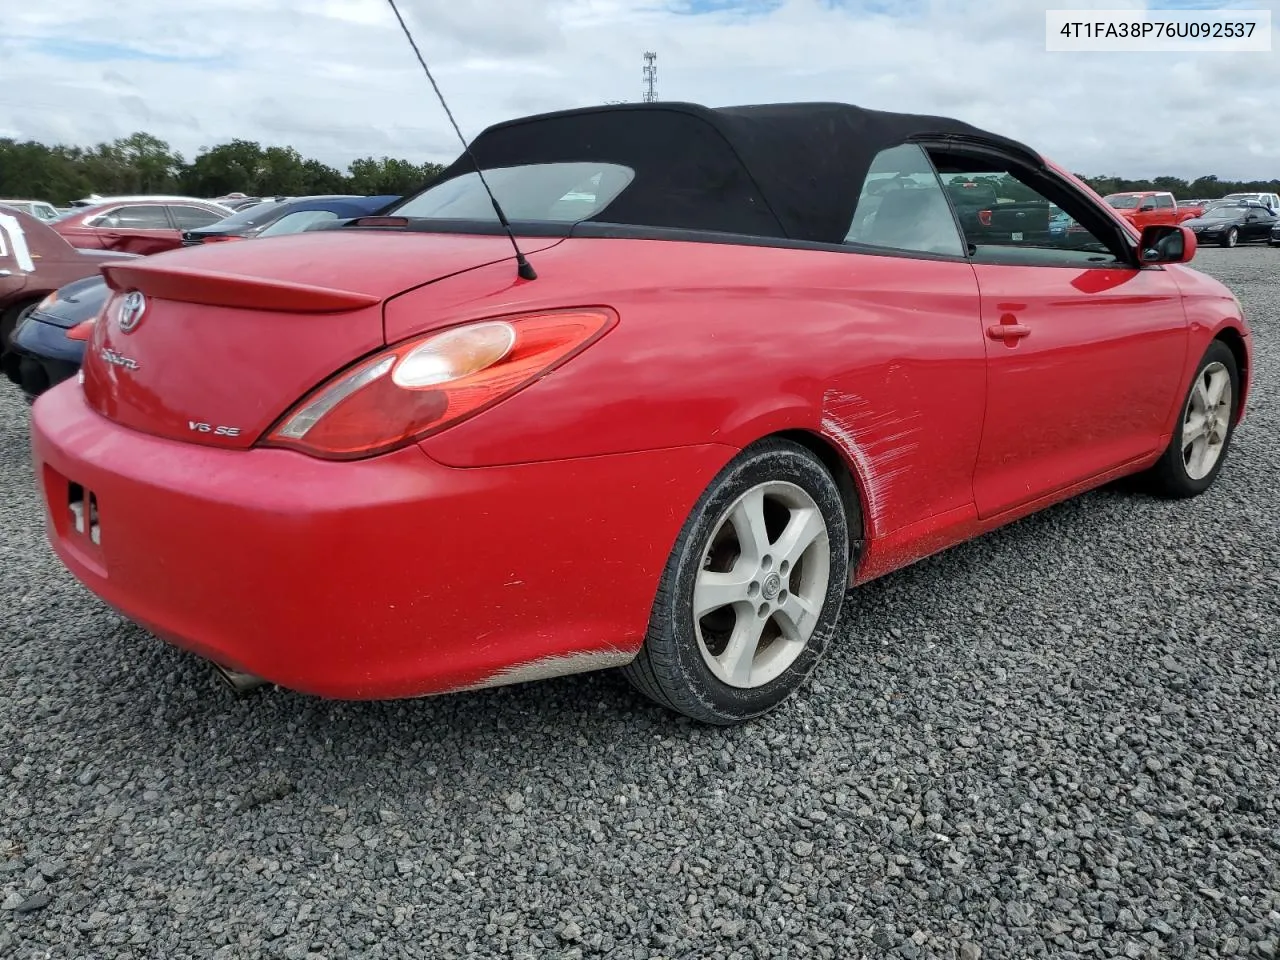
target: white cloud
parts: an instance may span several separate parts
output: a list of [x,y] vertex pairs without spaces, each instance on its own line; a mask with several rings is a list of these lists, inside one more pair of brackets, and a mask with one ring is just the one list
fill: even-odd
[[[739,7],[698,14],[676,13],[677,8],[725,6],[699,0],[399,0],[467,136],[498,120],[538,111],[640,97],[642,51],[658,50],[659,96],[717,104],[816,99],[954,116],[1023,140],[1081,173],[1243,177],[1280,177],[1280,42],[1271,54],[1063,54],[1044,51],[1044,9],[1074,6],[1108,9],[1141,5],[1118,0],[1084,4],[1057,0],[741,0]],[[198,4],[161,4],[151,0],[60,0],[7,6],[0,44],[0,135],[88,145],[144,128],[191,156],[201,147],[239,137],[290,146],[338,166],[369,153],[448,161],[457,144],[384,0],[317,0],[304,5],[294,0],[203,0]],[[1278,23],[1280,0],[1252,0],[1239,6],[1271,9]]]

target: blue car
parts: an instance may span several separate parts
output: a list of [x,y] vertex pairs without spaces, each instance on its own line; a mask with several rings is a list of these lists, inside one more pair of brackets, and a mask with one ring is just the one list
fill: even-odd
[[1070,216],[1061,210],[1058,210],[1051,215],[1049,222],[1049,232],[1051,237],[1059,239],[1065,238],[1071,221]]
[[295,198],[272,198],[245,208],[222,220],[206,226],[185,230],[182,236],[184,247],[211,242],[259,238],[300,232],[326,223],[376,214],[400,198],[396,196],[365,197],[348,195],[332,195]]
[[[83,357],[85,340],[67,336],[75,327],[98,316],[109,299],[110,290],[101,274],[67,284],[45,299],[15,328],[9,347],[16,361],[6,364],[5,372],[30,401],[51,387],[77,374]],[[194,245],[214,239],[258,239],[323,227],[337,221],[375,214],[400,198],[391,196],[343,197],[300,198],[265,202],[208,227],[185,232],[184,245]],[[233,220],[242,221],[223,230]]]
[[29,401],[55,384],[75,375],[80,367],[84,349],[84,340],[68,339],[67,333],[79,324],[97,316],[109,298],[110,290],[101,275],[94,275],[67,284],[44,299],[17,325],[10,342],[10,350],[17,362],[6,363],[5,372],[23,391]]

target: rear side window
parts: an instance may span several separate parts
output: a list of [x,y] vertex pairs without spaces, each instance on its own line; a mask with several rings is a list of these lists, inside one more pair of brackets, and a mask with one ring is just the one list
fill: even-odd
[[1170,209],[1176,206],[1174,199],[1168,195],[1157,195],[1156,200],[1156,204],[1158,208],[1166,209]]
[[[509,219],[538,221],[577,222],[595,215],[615,199],[632,181],[635,172],[629,167],[604,162],[562,162],[500,167],[485,170],[485,178]],[[391,211],[394,215],[419,218],[497,221],[493,206],[477,174],[473,172],[457,176],[430,188]]]
[[99,227],[126,229],[172,229],[164,207],[159,205],[154,206],[126,206],[113,209],[94,218],[89,225]]
[[963,257],[966,251],[942,186],[925,152],[917,144],[903,144],[880,152],[874,159],[862,186],[845,242],[902,251]]
[[223,215],[218,212],[192,206],[180,205],[176,205],[168,207],[178,228],[188,230],[210,225],[224,219]]

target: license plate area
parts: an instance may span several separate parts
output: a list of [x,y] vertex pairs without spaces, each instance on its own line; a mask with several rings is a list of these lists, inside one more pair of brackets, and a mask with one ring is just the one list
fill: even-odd
[[86,490],[82,485],[68,481],[68,500],[67,505],[70,516],[70,527],[76,534],[87,537],[95,545],[101,545],[101,531],[97,498],[94,492]]
[[52,531],[58,542],[101,576],[106,576],[105,561],[102,546],[101,504],[97,492],[84,484],[71,480],[47,465],[44,471],[43,484]]

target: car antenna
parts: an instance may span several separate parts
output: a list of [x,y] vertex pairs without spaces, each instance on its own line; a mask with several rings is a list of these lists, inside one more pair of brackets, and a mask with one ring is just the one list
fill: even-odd
[[472,162],[479,178],[491,202],[495,212],[511,243],[516,255],[519,277],[525,280],[537,280],[536,272],[519,247],[515,234],[497,199],[486,180],[478,162],[452,114],[448,105],[394,0],[387,0],[403,32],[412,48],[449,120],[462,143],[465,154]]

